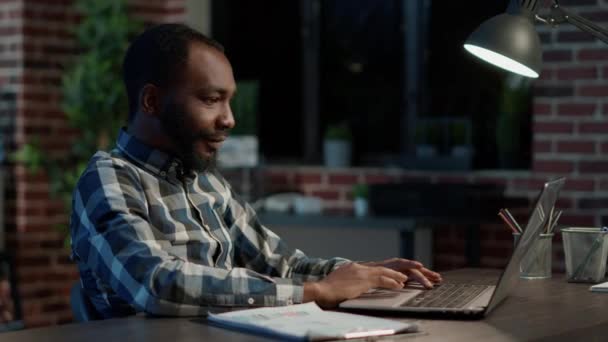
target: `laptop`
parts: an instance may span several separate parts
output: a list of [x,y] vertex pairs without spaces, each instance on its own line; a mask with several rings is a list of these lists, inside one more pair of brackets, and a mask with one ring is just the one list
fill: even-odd
[[559,178],[545,183],[535,203],[524,231],[497,283],[493,284],[465,283],[453,283],[445,282],[431,290],[427,290],[417,286],[408,286],[400,290],[375,289],[356,298],[342,302],[339,306],[342,309],[362,311],[382,311],[401,312],[411,314],[429,314],[449,317],[456,316],[485,317],[508,296],[519,280],[520,262],[531,246],[541,233],[555,204],[560,190],[565,182],[565,178]]

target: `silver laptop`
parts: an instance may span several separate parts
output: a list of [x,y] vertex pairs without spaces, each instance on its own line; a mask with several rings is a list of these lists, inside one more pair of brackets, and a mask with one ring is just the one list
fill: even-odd
[[452,283],[446,282],[430,290],[409,286],[399,291],[378,289],[371,291],[357,298],[343,302],[339,307],[343,309],[387,311],[392,311],[412,313],[425,313],[452,316],[466,315],[483,317],[488,314],[508,296],[519,280],[520,261],[533,243],[537,239],[546,223],[558,197],[559,192],[565,181],[564,177],[545,183],[532,210],[531,214],[522,236],[501,276],[496,284],[491,285],[475,283]]

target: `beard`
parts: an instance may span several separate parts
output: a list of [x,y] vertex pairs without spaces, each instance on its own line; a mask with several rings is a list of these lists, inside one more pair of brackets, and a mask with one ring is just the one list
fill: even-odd
[[213,131],[208,130],[193,131],[187,121],[187,116],[185,111],[178,103],[171,102],[165,106],[160,115],[160,120],[165,132],[173,142],[177,148],[177,154],[183,163],[184,171],[188,172],[190,171],[201,172],[213,170],[216,166],[217,153],[213,153],[210,157],[204,157],[197,153],[195,149],[196,142],[203,140],[207,140],[216,135]]

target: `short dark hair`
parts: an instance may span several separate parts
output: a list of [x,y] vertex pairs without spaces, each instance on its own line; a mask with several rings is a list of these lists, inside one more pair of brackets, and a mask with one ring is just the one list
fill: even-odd
[[123,63],[123,77],[129,104],[129,123],[133,120],[138,108],[139,93],[145,84],[149,83],[161,87],[165,87],[169,85],[186,63],[188,54],[188,49],[190,42],[194,41],[202,43],[223,53],[225,49],[218,42],[183,24],[171,23],[173,24],[162,24],[151,27],[135,38],[127,50]]

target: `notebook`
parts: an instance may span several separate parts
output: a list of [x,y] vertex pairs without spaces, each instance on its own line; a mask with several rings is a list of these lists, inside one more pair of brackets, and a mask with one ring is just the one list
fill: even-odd
[[216,314],[209,313],[208,321],[220,326],[260,335],[272,337],[282,340],[309,340],[313,341],[358,338],[389,335],[407,332],[417,332],[418,328],[416,324],[372,317],[329,311],[323,311],[313,302],[308,303],[281,307],[268,307]]
[[507,265],[497,283],[491,285],[470,283],[444,283],[431,290],[426,290],[420,287],[409,287],[399,290],[376,290],[340,304],[340,308],[349,310],[366,311],[390,311],[412,314],[420,313],[437,315],[448,318],[454,316],[485,317],[507,297],[519,280],[520,261],[539,236],[547,222],[549,214],[554,206],[566,178],[559,178],[545,183],[536,201],[529,218],[525,229]]
[[590,287],[590,291],[595,292],[608,292],[608,282],[604,282],[604,283],[597,284]]

